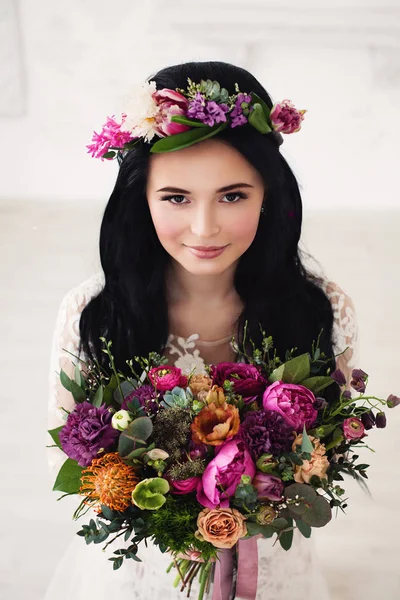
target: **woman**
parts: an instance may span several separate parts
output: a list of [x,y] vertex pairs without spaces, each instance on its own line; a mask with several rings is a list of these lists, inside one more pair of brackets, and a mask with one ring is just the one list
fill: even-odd
[[[157,350],[187,374],[193,366],[201,373],[205,364],[238,360],[230,342],[233,334],[240,343],[244,322],[256,345],[260,340],[260,326],[272,336],[279,355],[284,356],[285,350],[296,347],[298,353],[309,351],[320,334],[320,348],[334,361],[334,353],[350,348],[336,360],[349,381],[356,335],[352,302],[336,284],[310,275],[302,263],[298,248],[302,219],[302,203],[297,181],[279,148],[283,138],[274,131],[263,133],[250,125],[250,119],[237,127],[226,128],[210,138],[171,152],[151,153],[149,140],[141,139],[132,148],[119,154],[120,166],[117,180],[104,214],[100,234],[100,252],[102,271],[69,292],[61,303],[54,339],[50,409],[50,427],[61,425],[60,408],[71,409],[74,399],[58,382],[60,368],[71,374],[74,367],[66,351],[106,363],[99,338],[102,334],[112,341],[116,366],[124,371],[127,359]],[[164,573],[171,559],[151,546],[138,550],[143,563],[129,562],[114,573],[98,547],[87,546],[77,537],[56,572],[46,598],[107,598],[111,592],[120,599],[182,598],[172,586],[173,575]],[[257,599],[290,600],[300,594],[317,594],[320,600],[328,597],[327,587],[317,566],[311,541],[296,535],[293,549],[287,553],[267,539],[258,539]],[[257,95],[271,109],[273,101],[261,85],[248,71],[224,62],[185,63],[164,69],[151,78],[158,90],[183,90],[188,79],[216,81],[232,95],[236,89]],[[54,467],[62,460],[55,448],[52,457]]]

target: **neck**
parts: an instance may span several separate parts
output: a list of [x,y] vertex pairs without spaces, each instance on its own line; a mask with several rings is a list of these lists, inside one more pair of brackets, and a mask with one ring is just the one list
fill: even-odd
[[219,305],[223,305],[237,297],[237,293],[233,283],[236,264],[231,265],[226,271],[220,274],[199,276],[191,273],[182,268],[175,260],[168,266],[166,277],[168,303],[177,304],[181,303],[197,305],[201,305],[207,308],[215,307]]

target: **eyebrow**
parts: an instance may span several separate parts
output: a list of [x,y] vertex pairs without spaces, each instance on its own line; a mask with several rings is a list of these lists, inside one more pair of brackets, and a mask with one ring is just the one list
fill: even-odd
[[[240,183],[231,184],[218,189],[216,192],[225,192],[229,191],[233,189],[242,188],[254,188],[254,186],[243,182],[238,182]],[[169,192],[176,193],[189,194],[190,191],[180,188],[167,186],[156,191],[159,192]]]

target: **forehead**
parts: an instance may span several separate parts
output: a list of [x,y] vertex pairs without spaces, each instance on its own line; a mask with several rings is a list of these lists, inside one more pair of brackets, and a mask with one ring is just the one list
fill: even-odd
[[150,189],[163,186],[168,183],[173,183],[188,190],[192,189],[197,185],[209,184],[213,188],[221,187],[228,184],[234,180],[247,182],[253,185],[262,184],[261,177],[256,169],[234,148],[225,142],[213,139],[202,142],[181,150],[159,154],[153,154],[150,158],[147,186]]

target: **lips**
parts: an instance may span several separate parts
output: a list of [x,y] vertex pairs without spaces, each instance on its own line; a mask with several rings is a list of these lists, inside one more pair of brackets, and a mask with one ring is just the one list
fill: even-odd
[[201,251],[205,252],[210,251],[215,251],[220,250],[226,246],[192,246],[188,248],[190,248]]

